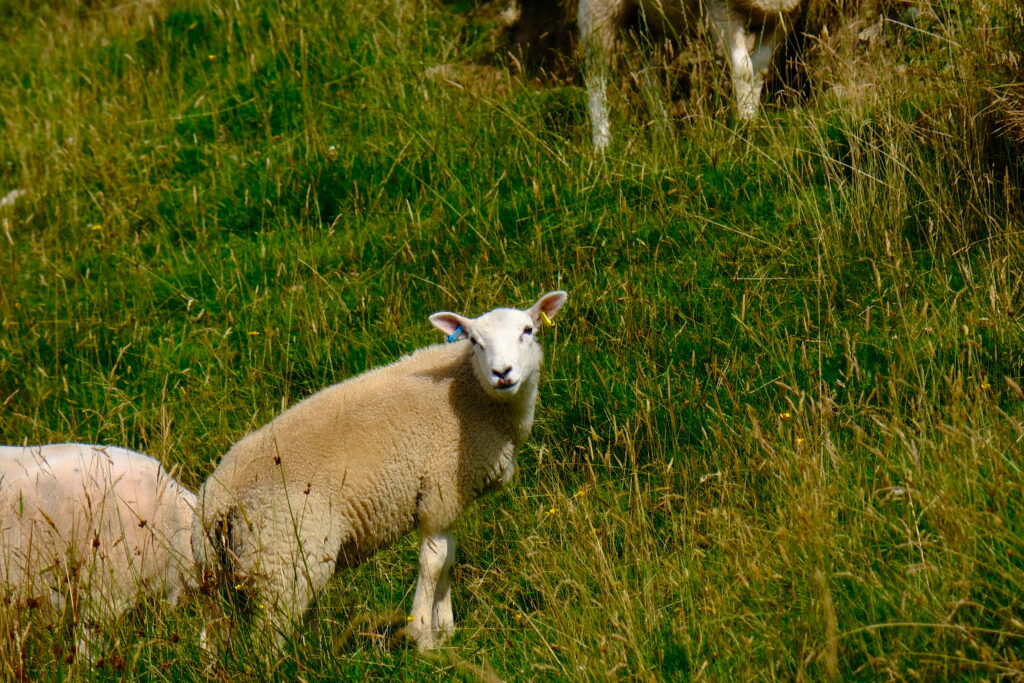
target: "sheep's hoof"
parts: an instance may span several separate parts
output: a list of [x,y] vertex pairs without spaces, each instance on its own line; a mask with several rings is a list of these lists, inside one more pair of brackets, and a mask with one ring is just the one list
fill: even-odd
[[434,649],[444,641],[447,637],[445,633],[441,631],[425,628],[421,625],[412,622],[399,629],[395,635],[397,640],[414,643],[418,651],[422,652]]
[[610,145],[611,137],[609,132],[605,131],[594,132],[592,136],[592,142],[595,153],[604,153]]
[[395,636],[396,643],[404,643],[414,645],[419,651],[430,650],[433,646],[433,638],[429,633],[411,624],[407,624],[396,631]]
[[758,109],[757,101],[753,103],[744,103],[737,106],[737,112],[740,120],[745,124],[753,122],[757,119]]

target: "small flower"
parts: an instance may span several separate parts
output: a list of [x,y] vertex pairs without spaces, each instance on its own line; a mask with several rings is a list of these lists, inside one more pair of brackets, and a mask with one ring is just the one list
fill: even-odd
[[101,231],[103,228],[102,224],[93,224],[89,226],[91,231]]
[[240,590],[239,591],[244,589],[244,585],[241,583],[239,583],[234,586],[235,591],[236,590]]
[[991,389],[991,385],[988,380],[983,380],[980,386],[980,387],[983,391],[987,391]]
[[786,420],[791,419],[792,415],[789,411],[786,411],[779,413],[779,418],[782,420]]
[[550,508],[547,512],[548,515],[553,515],[557,514],[557,509],[555,508]]
[[212,62],[217,60],[217,56],[213,54],[209,54],[207,57],[208,60]]
[[572,498],[578,498],[583,497],[587,494],[584,488],[580,488],[577,492],[573,494]]
[[406,622],[409,623],[413,622],[414,621],[414,617],[412,615],[408,615],[406,618]]
[[805,439],[801,437],[797,437],[795,440],[796,444],[798,444],[799,445],[804,443],[805,441]]
[[260,334],[260,332],[256,331],[249,331],[248,334],[250,336],[259,336]]
[[516,622],[520,622],[524,619],[524,615],[521,613],[517,612],[513,617]]

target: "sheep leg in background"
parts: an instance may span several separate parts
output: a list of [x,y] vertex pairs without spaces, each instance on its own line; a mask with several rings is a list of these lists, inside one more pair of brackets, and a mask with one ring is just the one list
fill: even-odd
[[741,120],[750,121],[756,117],[764,83],[770,68],[780,30],[778,26],[762,27],[753,33],[747,30],[744,17],[723,5],[712,5],[709,12],[712,22],[730,66],[737,110]]
[[771,27],[762,27],[756,34],[755,46],[751,53],[752,68],[757,78],[755,102],[759,102],[762,92],[764,83],[769,79],[772,64],[776,50],[780,47],[780,42],[784,42],[785,33],[781,24],[776,24]]
[[759,89],[755,83],[756,79],[750,56],[747,32],[741,20],[724,5],[713,4],[710,10],[711,19],[725,55],[729,63],[738,113],[741,119],[751,121],[756,115]]
[[423,536],[420,549],[419,572],[410,618],[406,633],[415,640],[419,649],[428,649],[436,645],[435,635],[438,629],[448,631],[453,630],[453,620],[451,607],[449,570],[454,556],[454,540],[450,534],[442,532]]
[[610,142],[610,128],[609,109],[607,93],[607,77],[605,73],[588,69],[586,84],[588,95],[588,109],[591,121],[593,147],[600,152],[606,149]]
[[609,72],[611,68],[610,62],[621,21],[622,2],[580,2],[578,10],[578,24],[580,37],[585,53],[585,81],[588,98],[588,110],[591,123],[593,146],[599,151],[604,150],[610,142],[610,129],[609,106],[607,93]]

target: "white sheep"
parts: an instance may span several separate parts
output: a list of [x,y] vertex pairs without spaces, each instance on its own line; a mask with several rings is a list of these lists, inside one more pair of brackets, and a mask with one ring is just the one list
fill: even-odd
[[194,578],[190,542],[195,496],[171,477],[154,458],[123,448],[67,443],[36,446],[0,446],[0,582],[6,603],[18,609],[27,605],[46,607],[58,612],[70,604],[78,606],[82,621],[100,623],[112,621],[145,594],[154,594],[175,602],[183,585]]
[[395,362],[335,384],[302,401],[233,446],[200,490],[192,547],[204,579],[252,598],[265,631],[279,645],[338,568],[354,566],[417,527],[421,535],[419,573],[406,632],[422,650],[435,646],[454,631],[449,576],[455,545],[449,529],[469,502],[506,484],[514,473],[516,448],[528,437],[533,421],[543,352],[534,335],[562,307],[567,293],[556,291],[544,295],[530,309],[497,308],[472,320],[450,312],[433,313],[429,321],[456,343],[427,346]]
[[641,24],[665,36],[691,36],[703,17],[707,18],[730,64],[737,109],[743,120],[752,120],[756,115],[765,78],[771,66],[773,56],[791,26],[792,19],[805,0],[579,0],[577,22],[585,54],[585,78],[594,147],[599,150],[606,148],[611,138],[607,95],[608,75],[620,34],[631,17],[638,15]]

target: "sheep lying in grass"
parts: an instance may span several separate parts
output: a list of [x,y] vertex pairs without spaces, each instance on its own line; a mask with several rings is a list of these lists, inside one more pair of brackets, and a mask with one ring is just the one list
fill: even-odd
[[184,582],[192,580],[190,537],[195,496],[175,481],[156,460],[128,449],[77,444],[54,444],[39,446],[0,446],[0,586],[5,587],[4,603],[18,609],[27,605],[48,607],[58,613],[71,605],[86,622],[105,622],[117,617],[145,593],[160,595],[174,603]]
[[429,320],[452,341],[464,336],[466,341],[423,348],[397,361],[336,384],[300,402],[257,431],[235,443],[200,491],[192,545],[203,580],[250,599],[265,632],[279,645],[338,568],[352,567],[417,527],[421,535],[419,573],[407,632],[422,649],[431,648],[454,631],[449,578],[455,543],[448,529],[472,500],[507,483],[514,472],[515,449],[528,437],[533,421],[542,354],[534,333],[565,303],[565,292],[548,292],[528,310],[500,308],[471,319],[447,312],[433,314]]
[[741,119],[752,120],[756,115],[765,77],[770,69],[775,51],[781,45],[795,15],[804,0],[579,0],[577,21],[586,59],[585,76],[593,144],[600,151],[610,143],[610,126],[607,95],[608,73],[619,35],[632,17],[638,16],[641,25],[662,36],[669,37],[692,35],[702,17],[706,16],[730,64],[737,109]]

